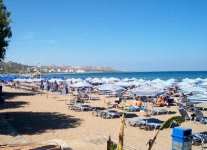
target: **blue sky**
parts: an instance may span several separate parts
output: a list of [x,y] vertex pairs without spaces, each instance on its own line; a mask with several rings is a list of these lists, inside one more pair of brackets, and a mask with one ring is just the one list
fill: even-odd
[[15,61],[31,65],[35,65],[39,63],[43,65],[57,64],[61,64],[77,66],[110,66],[116,69],[131,71],[164,71],[207,70],[207,0],[201,0],[197,1],[195,0],[4,0],[8,10],[12,13],[11,17],[13,21],[12,25],[13,36],[10,42],[6,57],[6,61]]

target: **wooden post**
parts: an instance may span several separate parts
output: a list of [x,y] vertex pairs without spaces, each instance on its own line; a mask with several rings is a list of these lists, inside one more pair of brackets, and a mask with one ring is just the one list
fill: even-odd
[[111,143],[111,137],[109,135],[109,139],[107,141],[107,150],[111,150],[111,145],[112,141]]
[[123,112],[121,119],[121,125],[119,135],[119,139],[118,150],[123,150],[124,140],[124,135],[125,121],[124,114]]

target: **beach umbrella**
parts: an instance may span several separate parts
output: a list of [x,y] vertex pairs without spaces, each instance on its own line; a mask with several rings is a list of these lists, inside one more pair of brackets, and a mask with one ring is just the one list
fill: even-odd
[[92,85],[87,82],[78,82],[74,84],[70,84],[69,87],[76,88],[91,88],[94,86]]
[[95,79],[91,79],[91,81],[88,81],[92,84],[103,84],[103,81],[99,78],[93,78]]
[[111,84],[105,84],[103,85],[97,86],[97,89],[100,91],[104,91],[117,92],[122,92],[126,91],[126,89],[122,87]]
[[119,81],[121,82],[117,82],[113,84],[121,87],[125,87],[125,88],[133,85],[132,82],[125,82]]
[[58,82],[62,82],[65,81],[59,78],[53,78],[48,81],[50,82],[56,82],[54,81]]
[[163,92],[163,89],[155,88],[157,87],[153,87],[147,86],[149,87],[145,86],[147,87],[141,87],[135,88],[131,90],[127,91],[130,93],[132,93],[137,96],[155,96]]
[[83,80],[84,79],[76,78],[70,78],[66,79],[67,84],[68,83],[72,83],[71,82],[73,83],[82,82]]
[[197,95],[190,96],[187,98],[189,101],[196,102],[207,103],[207,94],[195,94]]
[[182,93],[191,93],[195,95],[196,94],[201,94],[205,92],[207,90],[204,88],[196,86],[198,87],[191,86],[187,86],[189,87],[183,87],[181,90]]

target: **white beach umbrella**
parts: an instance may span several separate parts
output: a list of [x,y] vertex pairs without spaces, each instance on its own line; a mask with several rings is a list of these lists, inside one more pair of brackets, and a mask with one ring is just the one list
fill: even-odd
[[162,91],[164,90],[155,87],[151,87],[150,86],[146,87],[139,87],[128,91],[136,95],[137,96],[155,96]]
[[187,98],[189,101],[196,102],[207,103],[207,94],[198,94],[196,95],[190,96]]
[[119,81],[121,82],[117,82],[113,84],[121,87],[126,87],[124,88],[132,86],[134,84],[131,82],[127,82]]
[[81,82],[85,80],[78,78],[69,78],[65,81],[68,83],[72,83],[70,82],[74,83]]
[[74,84],[70,84],[69,87],[76,88],[90,88],[94,86],[88,83],[89,82],[81,81],[83,82],[78,82]]
[[91,79],[90,83],[93,84],[103,84],[103,81],[99,78],[93,78],[95,79]]
[[53,78],[48,81],[50,82],[63,82],[64,80],[57,78]]
[[105,91],[118,92],[122,92],[126,90],[125,88],[118,86],[110,84],[105,84],[103,85],[97,86],[97,89],[100,91]]
[[182,93],[187,93],[200,94],[205,92],[207,90],[204,88],[200,87],[196,87],[190,86],[192,87],[183,87],[181,90]]

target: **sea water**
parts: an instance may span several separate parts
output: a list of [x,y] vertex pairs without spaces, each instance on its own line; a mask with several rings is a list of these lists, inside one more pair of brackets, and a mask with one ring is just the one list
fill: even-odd
[[112,77],[121,79],[128,78],[134,78],[150,80],[156,79],[158,78],[163,80],[167,80],[173,78],[179,80],[181,80],[187,78],[194,79],[199,78],[203,78],[201,79],[207,78],[207,71],[175,71],[173,72],[118,72],[100,73],[82,73],[64,74],[54,74],[46,75],[47,77],[58,78],[65,78],[63,79],[72,78],[79,78],[83,79],[90,78],[104,78],[102,77],[108,78]]

